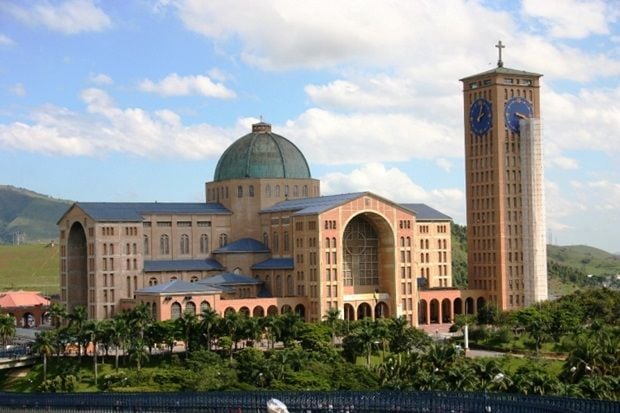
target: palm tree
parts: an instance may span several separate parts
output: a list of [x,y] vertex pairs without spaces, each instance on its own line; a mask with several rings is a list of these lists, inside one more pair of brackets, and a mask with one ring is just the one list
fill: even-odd
[[335,346],[336,340],[336,332],[338,324],[340,321],[340,315],[341,313],[339,309],[335,307],[331,307],[333,308],[328,309],[326,313],[323,318],[326,324],[330,327],[332,340],[332,345]]
[[242,326],[242,321],[241,316],[237,313],[233,311],[230,311],[225,313],[224,317],[220,319],[220,328],[222,332],[233,340],[235,351],[237,348],[237,341],[239,338],[239,331]]
[[257,342],[261,339],[263,333],[263,329],[259,319],[252,317],[246,317],[242,328],[243,332],[244,338],[252,342],[252,345],[255,346]]
[[53,344],[54,340],[52,332],[41,332],[36,335],[35,341],[33,345],[33,350],[36,354],[40,355],[43,359],[43,381],[47,380],[47,360],[49,356],[53,355],[55,349]]
[[212,345],[212,336],[216,327],[218,322],[219,316],[210,306],[202,311],[200,318],[200,330],[206,339],[207,343],[207,349],[211,351]]
[[300,317],[295,312],[290,311],[283,314],[276,318],[276,322],[279,327],[279,338],[283,343],[285,347],[289,346],[297,337],[299,333],[302,322]]
[[68,316],[69,320],[69,328],[71,332],[78,340],[78,352],[80,363],[82,355],[83,345],[82,339],[83,337],[84,326],[88,318],[87,312],[85,306],[76,306],[73,310]]
[[49,310],[49,315],[50,315],[53,327],[58,330],[61,326],[62,322],[68,315],[65,307],[58,303],[52,303]]
[[196,316],[191,312],[185,311],[179,318],[175,320],[175,324],[178,330],[181,334],[185,343],[185,347],[186,359],[188,358],[190,351],[190,346],[191,336],[193,331],[196,327],[198,325]]
[[131,334],[130,349],[129,355],[131,359],[136,361],[138,370],[141,370],[141,362],[145,359],[144,354],[148,359],[148,355],[144,347],[144,332],[147,326],[152,320],[151,312],[145,304],[138,304],[135,308],[128,313],[128,325],[136,334]]
[[378,340],[377,332],[375,326],[373,322],[370,318],[364,318],[360,323],[353,333],[356,337],[359,343],[363,343],[364,349],[364,353],[366,357],[366,364],[367,368],[370,368],[371,362],[372,347],[374,343]]
[[13,316],[6,314],[0,314],[0,339],[3,346],[6,346],[10,340],[15,336],[16,328],[15,323],[15,319]]
[[110,328],[110,335],[112,344],[115,346],[115,370],[118,371],[119,365],[119,351],[124,349],[126,345],[127,339],[129,335],[129,327],[126,318],[122,314],[118,314],[112,321]]
[[94,382],[95,388],[98,384],[98,361],[97,363],[98,351],[97,344],[102,337],[104,333],[101,327],[99,322],[94,320],[87,323],[84,327],[84,336],[87,337],[87,342],[92,343],[93,359],[93,364]]

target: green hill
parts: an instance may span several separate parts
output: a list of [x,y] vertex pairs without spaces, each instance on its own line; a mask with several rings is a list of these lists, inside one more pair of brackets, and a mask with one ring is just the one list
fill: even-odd
[[21,289],[41,291],[45,295],[57,294],[60,288],[59,281],[59,250],[58,246],[53,247],[46,244],[23,244],[21,245],[0,245],[0,291]]
[[595,276],[612,276],[620,273],[620,257],[596,248],[584,245],[562,246],[548,245],[547,250],[548,259],[556,263],[561,265],[578,269],[586,275],[591,274]]
[[58,233],[56,222],[68,208],[70,201],[56,199],[24,189],[0,184],[0,243],[46,243],[53,239],[57,239]]

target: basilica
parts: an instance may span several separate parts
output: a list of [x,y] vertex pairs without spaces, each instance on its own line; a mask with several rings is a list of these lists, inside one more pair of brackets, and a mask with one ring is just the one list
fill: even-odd
[[451,218],[427,205],[418,203],[398,203],[367,191],[321,196],[320,181],[312,177],[305,155],[290,140],[272,131],[271,125],[262,122],[252,125],[252,130],[228,147],[217,163],[213,180],[206,183],[204,203],[131,203],[77,202],[59,219],[61,302],[68,310],[84,305],[91,319],[107,319],[138,304],[146,304],[156,320],[175,319],[188,312],[197,315],[210,308],[221,314],[232,311],[256,318],[293,311],[308,322],[320,321],[330,310],[337,309],[346,320],[403,316],[412,325],[432,329],[452,323],[456,314],[474,313],[488,302],[502,310],[516,309],[547,298],[544,205],[540,123],[539,74],[505,68],[500,56],[497,68],[463,79],[469,290],[452,288]]
[[[221,314],[232,310],[256,317],[293,311],[308,321],[320,321],[328,310],[335,308],[347,319],[404,316],[412,323],[450,321],[453,317],[453,305],[460,292],[452,288],[450,217],[424,204],[415,203],[399,204],[370,192],[320,196],[320,180],[312,178],[305,156],[290,140],[273,132],[269,124],[261,122],[253,125],[250,133],[238,139],[222,155],[215,170],[213,181],[205,183],[205,203],[101,203],[79,202],[72,205],[59,222],[61,245],[61,300],[70,309],[78,305],[86,306],[91,319],[105,319],[138,303],[148,304],[156,320],[177,319],[184,311],[198,314],[209,307]],[[426,308],[418,315],[421,298],[430,305],[433,290],[441,296],[455,296],[443,304],[443,313],[437,300],[434,308]]]

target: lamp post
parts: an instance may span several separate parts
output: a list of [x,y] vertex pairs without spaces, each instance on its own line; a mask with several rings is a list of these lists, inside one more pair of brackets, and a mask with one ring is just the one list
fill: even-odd
[[[487,389],[485,385],[483,396],[484,402],[484,407],[483,411],[486,413],[492,413],[492,408],[490,404],[488,402],[488,398]],[[502,382],[503,382],[506,377],[503,373],[500,372],[495,375],[491,381],[493,383],[498,384]]]
[[467,298],[464,303],[465,315],[464,338],[464,353],[466,357],[469,350],[468,325],[468,321],[467,302]]

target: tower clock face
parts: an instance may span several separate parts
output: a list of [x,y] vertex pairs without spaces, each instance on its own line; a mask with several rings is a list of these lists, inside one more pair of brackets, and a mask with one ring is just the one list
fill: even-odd
[[520,132],[519,121],[522,119],[531,118],[533,115],[533,111],[531,103],[524,98],[520,97],[514,97],[506,102],[505,109],[505,120],[507,128],[513,132],[518,133]]
[[484,134],[491,128],[492,122],[492,110],[491,102],[483,98],[479,98],[471,105],[469,114],[470,122],[470,127],[474,134],[479,136]]

